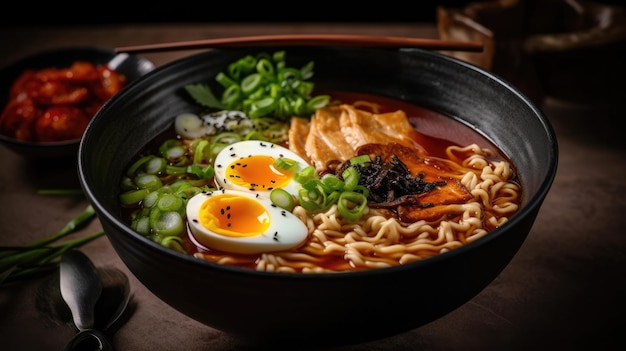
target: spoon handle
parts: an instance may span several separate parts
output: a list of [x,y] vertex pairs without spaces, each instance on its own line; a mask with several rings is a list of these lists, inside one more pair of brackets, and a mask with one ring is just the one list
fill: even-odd
[[73,337],[68,343],[64,349],[64,351],[98,350],[105,351],[114,351],[113,345],[107,336],[102,332],[98,330],[94,329],[88,329],[80,332]]

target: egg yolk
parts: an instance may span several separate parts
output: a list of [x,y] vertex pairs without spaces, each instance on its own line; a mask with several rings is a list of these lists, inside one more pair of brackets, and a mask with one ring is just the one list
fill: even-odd
[[228,181],[240,186],[246,187],[252,190],[270,190],[284,186],[292,180],[295,171],[280,170],[274,166],[275,158],[267,155],[252,155],[233,162],[228,166],[225,173]]
[[210,231],[226,236],[233,237],[245,237],[258,235],[263,233],[268,229],[270,222],[270,216],[266,209],[258,202],[253,199],[241,196],[229,194],[222,194],[210,197],[203,203],[199,211],[199,218],[200,224]]

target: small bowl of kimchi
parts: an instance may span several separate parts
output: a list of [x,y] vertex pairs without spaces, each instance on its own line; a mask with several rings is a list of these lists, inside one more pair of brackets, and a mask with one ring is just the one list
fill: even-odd
[[154,64],[145,58],[136,55],[118,54],[112,49],[93,47],[65,47],[41,52],[20,59],[0,69],[0,142],[12,151],[29,159],[44,160],[74,160],[77,156],[78,147],[84,131],[94,115],[109,99],[134,80],[154,69]]

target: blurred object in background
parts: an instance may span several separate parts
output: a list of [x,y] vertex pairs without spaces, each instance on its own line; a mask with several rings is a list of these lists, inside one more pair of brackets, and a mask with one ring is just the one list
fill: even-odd
[[612,4],[586,1],[566,0],[500,0],[469,3],[461,8],[438,6],[437,11],[437,29],[442,39],[483,41],[485,50],[481,53],[453,52],[448,54],[494,72],[517,86],[532,99],[538,102],[549,96],[554,98],[571,101],[602,102],[616,102],[626,98],[626,8]]

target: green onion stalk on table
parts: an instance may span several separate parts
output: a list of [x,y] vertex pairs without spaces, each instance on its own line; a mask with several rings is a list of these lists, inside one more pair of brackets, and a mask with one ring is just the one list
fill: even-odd
[[[95,212],[90,204],[82,212],[71,220],[60,230],[50,235],[20,246],[0,246],[0,287],[44,273],[51,271],[57,268],[62,254],[69,250],[80,247],[104,235],[103,231],[68,240],[61,240],[85,227],[96,217]],[[83,193],[78,189],[51,189],[38,191],[38,194],[47,195],[79,195]]]

